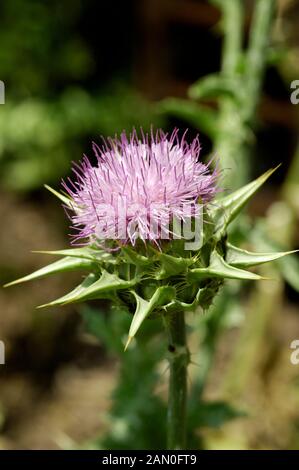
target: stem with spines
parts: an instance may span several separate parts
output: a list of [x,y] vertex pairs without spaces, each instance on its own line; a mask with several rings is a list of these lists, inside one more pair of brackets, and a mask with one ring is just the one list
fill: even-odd
[[190,361],[190,357],[186,341],[186,334],[185,317],[183,311],[176,311],[165,318],[165,324],[168,335],[168,357],[170,373],[169,371],[169,381],[168,414],[167,417],[167,448],[170,450],[186,449],[186,415],[187,393],[187,368]]

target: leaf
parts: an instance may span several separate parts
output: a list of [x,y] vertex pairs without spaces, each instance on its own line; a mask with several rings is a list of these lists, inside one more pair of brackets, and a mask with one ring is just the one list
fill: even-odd
[[122,249],[122,253],[123,253],[126,260],[128,262],[137,266],[146,266],[152,263],[152,261],[148,258],[147,257],[140,254],[135,251],[128,246],[123,246]]
[[212,208],[210,208],[210,215],[214,221],[215,225],[215,233],[221,238],[227,227],[235,218],[237,216],[248,201],[273,173],[278,167],[269,170],[255,180],[239,189],[227,196],[215,201]]
[[74,209],[74,204],[73,200],[69,197],[57,191],[48,185],[45,184],[44,187],[48,190],[64,203],[64,204],[68,206],[69,208]]
[[208,288],[204,287],[206,288],[202,288],[198,289],[197,293],[192,303],[188,303],[181,301],[177,299],[173,300],[169,303],[164,306],[163,308],[167,313],[171,312],[175,312],[182,309],[185,311],[190,311],[194,312],[196,307],[200,304],[201,306],[201,300]]
[[187,100],[176,98],[166,98],[160,102],[157,106],[159,111],[168,114],[173,115],[190,123],[195,127],[199,129],[206,134],[213,140],[215,137],[218,130],[218,125],[217,116],[216,112],[212,109],[206,106],[201,105]]
[[115,304],[101,308],[99,306],[93,307],[88,304],[82,304],[78,310],[83,319],[83,326],[85,332],[95,337],[102,342],[109,353],[116,353],[123,354],[123,338],[129,327],[131,316],[127,307],[123,305]]
[[41,305],[37,307],[38,309],[52,306],[61,305],[65,305],[66,303],[70,303],[79,296],[86,291],[86,289],[96,281],[96,276],[93,272],[84,279],[85,280],[69,293],[49,303]]
[[107,262],[113,264],[117,263],[115,257],[110,253],[102,249],[98,248],[91,248],[86,246],[86,247],[73,248],[69,249],[51,251],[37,250],[33,251],[33,253],[39,253],[52,255],[73,257],[87,259],[97,261]]
[[187,277],[191,282],[198,281],[202,279],[213,278],[224,278],[244,280],[258,280],[263,278],[256,274],[243,270],[237,268],[229,265],[224,260],[215,250],[211,255],[210,265],[206,268],[199,268],[191,269],[188,273]]
[[161,263],[161,267],[154,277],[158,280],[165,279],[171,276],[174,276],[179,274],[186,270],[190,264],[194,263],[194,260],[191,258],[185,258],[172,256],[167,254],[161,253],[159,256],[159,262]]
[[42,278],[52,274],[79,269],[88,269],[92,268],[94,264],[91,260],[80,258],[69,257],[67,256],[36,271],[28,275],[7,284],[3,287],[7,287],[24,282],[27,282],[36,279]]
[[119,278],[117,275],[108,273],[106,270],[103,270],[100,278],[88,276],[85,281],[67,295],[50,303],[40,306],[39,308],[57,305],[63,305],[71,303],[87,301],[88,300],[103,299],[112,298],[115,291],[131,288],[136,283],[136,279],[125,281]]
[[107,294],[115,291],[127,289],[132,287],[137,283],[137,278],[127,281],[120,278],[115,274],[111,274],[104,270],[103,270],[100,278],[81,292],[75,297],[72,298],[72,300],[66,303],[90,300],[94,299],[107,298]]
[[136,309],[130,328],[128,338],[125,348],[125,351],[133,338],[136,334],[144,320],[158,307],[168,303],[174,298],[175,294],[175,288],[168,286],[162,286],[157,288],[150,301],[147,301],[142,298],[133,291],[132,292],[136,300]]
[[210,98],[220,98],[224,96],[228,96],[234,99],[240,99],[240,81],[234,77],[230,77],[219,74],[215,74],[204,77],[200,79],[191,86],[188,91],[188,96],[193,99]]
[[[288,256],[278,259],[275,263],[277,266],[283,277],[290,286],[298,292],[299,292],[299,259],[298,255],[293,254],[289,254]],[[261,220],[260,223],[256,225],[254,231],[251,232],[250,237],[253,244],[260,247],[260,249],[271,250],[280,250],[283,248],[275,241],[269,238],[264,225]]]
[[190,415],[190,418],[194,424],[195,427],[205,427],[216,428],[221,426],[227,422],[237,418],[246,416],[246,413],[233,407],[228,403],[220,401],[201,401],[200,403],[196,402],[194,406],[192,406],[192,415]]
[[227,244],[227,248],[226,259],[227,263],[234,266],[247,267],[253,266],[265,263],[276,260],[290,254],[294,252],[294,251],[267,253],[256,253],[241,249],[234,246],[228,243]]

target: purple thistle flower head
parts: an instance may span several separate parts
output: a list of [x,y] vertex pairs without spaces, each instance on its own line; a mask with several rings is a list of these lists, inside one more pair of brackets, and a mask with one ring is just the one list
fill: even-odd
[[186,132],[180,140],[179,136],[176,128],[170,136],[159,130],[154,134],[146,135],[141,131],[142,139],[139,139],[135,130],[128,137],[124,131],[119,138],[105,140],[101,148],[93,142],[93,149],[97,158],[97,166],[92,166],[86,155],[80,164],[74,163],[73,171],[76,176],[75,182],[68,178],[68,182],[62,182],[71,199],[73,208],[70,218],[77,235],[73,236],[73,243],[81,240],[84,244],[107,239],[116,239],[125,243],[135,243],[138,238],[156,242],[160,239],[172,238],[173,234],[172,220],[183,221],[198,214],[198,206],[210,201],[217,191],[217,169],[210,171],[209,167],[198,160],[201,147],[197,136],[190,144],[185,140]]

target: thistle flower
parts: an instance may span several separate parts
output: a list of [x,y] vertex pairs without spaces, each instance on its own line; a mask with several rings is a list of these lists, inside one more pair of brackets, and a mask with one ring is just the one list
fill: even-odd
[[73,171],[76,176],[76,181],[63,182],[64,188],[71,197],[73,210],[70,216],[73,228],[78,232],[72,236],[73,243],[82,240],[86,242],[115,238],[134,245],[137,239],[156,241],[162,238],[170,239],[173,234],[171,226],[172,220],[184,221],[187,216],[193,217],[199,214],[199,205],[209,202],[216,193],[217,170],[211,171],[209,167],[198,160],[201,147],[197,136],[190,144],[185,139],[186,132],[180,140],[177,128],[169,137],[160,130],[155,135],[143,135],[140,141],[135,130],[128,138],[124,131],[118,139],[108,139],[101,148],[93,142],[93,149],[97,158],[97,165],[93,166],[85,155],[80,165],[74,164]]
[[[178,312],[194,311],[198,305],[204,310],[208,309],[225,279],[260,280],[260,276],[247,270],[253,266],[280,258],[290,252],[270,253],[252,253],[232,245],[228,239],[227,227],[238,215],[244,206],[276,169],[272,169],[233,193],[217,199],[217,203],[210,203],[217,190],[216,186],[217,172],[209,172],[209,167],[198,161],[200,147],[197,137],[191,144],[187,144],[184,137],[180,141],[176,129],[169,138],[160,130],[155,137],[143,136],[141,143],[134,132],[128,140],[123,132],[120,139],[110,139],[101,150],[95,143],[94,150],[97,157],[97,166],[93,167],[85,156],[81,164],[73,167],[78,180],[64,185],[70,195],[62,194],[48,187],[67,207],[72,209],[72,224],[79,232],[75,239],[85,239],[86,246],[55,251],[45,252],[62,258],[55,262],[7,285],[33,280],[59,272],[85,269],[88,274],[78,286],[62,297],[42,306],[52,306],[97,299],[108,299],[133,314],[127,345],[136,334],[144,321],[152,315],[172,316]],[[170,230],[166,224],[168,215],[173,215],[184,221],[186,215],[181,206],[191,207],[191,216],[196,214],[196,204],[198,200],[205,205],[205,213],[209,222],[203,224],[202,246],[194,250],[175,240],[157,250],[150,244],[139,245],[137,250],[127,244],[117,243],[119,249],[109,251],[91,242],[98,239],[98,225],[104,222],[106,238],[111,238],[110,230],[114,229],[109,212],[115,209],[118,215],[124,209],[115,204],[115,197],[123,203],[128,201],[128,211],[125,216],[125,239],[134,244],[138,236],[154,241]],[[153,213],[162,228],[159,233],[153,232],[148,219],[149,213],[140,211],[141,205],[147,212],[152,202],[158,205]]]

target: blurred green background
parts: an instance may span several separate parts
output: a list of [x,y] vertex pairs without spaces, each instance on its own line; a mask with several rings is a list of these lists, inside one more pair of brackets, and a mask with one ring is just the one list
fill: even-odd
[[[215,153],[221,160],[221,145],[217,147],[215,114],[219,103],[211,97],[197,108],[196,102],[187,99],[188,88],[201,77],[218,72],[221,66],[223,35],[221,11],[216,1],[186,0],[142,0],[98,2],[94,0],[2,0],[0,7],[0,78],[5,84],[5,104],[0,106],[0,214],[3,225],[0,235],[0,264],[2,284],[40,267],[49,259],[30,251],[60,249],[68,245],[68,222],[58,202],[42,186],[46,183],[59,188],[61,179],[69,175],[72,160],[78,161],[84,152],[92,158],[91,141],[134,127],[189,128],[190,140],[198,131],[203,147],[202,154],[205,159]],[[112,448],[163,448],[167,367],[164,361],[164,339],[157,321],[149,322],[137,345],[123,357],[123,337],[130,319],[103,303],[38,311],[34,307],[65,293],[75,284],[76,277],[67,275],[0,291],[0,338],[6,346],[6,365],[0,365],[0,449]],[[291,342],[299,337],[298,291],[299,287],[299,263],[295,257],[286,262],[262,269],[263,274],[274,279],[257,285],[249,284],[242,288],[236,283],[229,282],[210,313],[190,315],[190,347],[194,360],[189,372],[192,396],[189,412],[191,446],[206,448],[274,449],[299,448],[299,365],[290,364]],[[279,0],[270,36],[271,40],[262,91],[255,119],[254,133],[248,135],[254,150],[250,155],[247,177],[251,178],[282,162],[281,167],[254,200],[234,235],[241,240],[249,233],[251,244],[263,251],[278,247],[298,249],[299,179],[299,108],[290,103],[290,82],[299,78],[299,1]],[[245,10],[244,45],[248,42],[249,27],[255,0],[242,2]],[[230,187],[234,178],[233,169],[226,167],[222,184]]]

